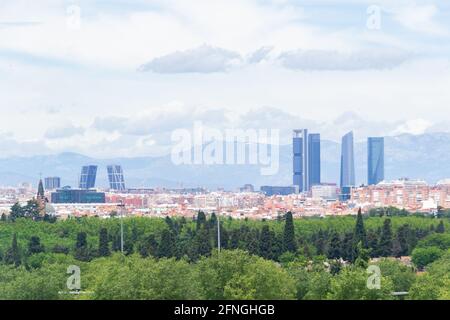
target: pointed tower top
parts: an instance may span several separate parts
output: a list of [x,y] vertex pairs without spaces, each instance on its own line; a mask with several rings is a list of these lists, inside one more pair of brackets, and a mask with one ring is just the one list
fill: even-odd
[[43,200],[45,197],[44,193],[44,189],[42,179],[40,179],[39,182],[38,187],[37,198]]

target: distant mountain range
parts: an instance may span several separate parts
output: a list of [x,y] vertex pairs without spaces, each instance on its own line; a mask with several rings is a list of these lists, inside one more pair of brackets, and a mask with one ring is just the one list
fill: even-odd
[[[12,157],[0,159],[0,186],[12,186],[22,182],[28,182],[37,183],[40,173],[44,176],[61,176],[63,185],[76,186],[82,165],[95,164],[99,166],[97,177],[97,185],[103,187],[107,186],[106,164],[120,164],[123,168],[127,187],[205,187],[211,189],[223,187],[229,190],[235,190],[246,183],[250,183],[258,187],[262,185],[290,185],[292,178],[292,164],[291,145],[280,146],[280,165],[278,174],[270,176],[264,176],[260,174],[260,166],[254,165],[173,165],[170,155],[159,157],[148,157],[97,159],[79,154],[66,152],[54,155],[46,155],[27,157]],[[391,137],[386,137],[385,144],[386,164],[385,168],[386,176],[388,180],[404,177],[423,179],[430,183],[434,183],[441,179],[450,177],[450,133],[430,133],[421,135],[411,135],[407,134]],[[322,182],[339,182],[340,152],[340,144],[332,141],[322,141]],[[367,147],[365,142],[355,143],[356,172],[358,184],[365,183],[367,178]]]

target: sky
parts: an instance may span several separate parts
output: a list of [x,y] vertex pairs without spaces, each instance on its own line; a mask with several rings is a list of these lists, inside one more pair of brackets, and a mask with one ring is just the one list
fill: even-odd
[[371,135],[419,134],[450,131],[450,3],[446,1],[394,1],[332,0],[297,1],[293,0],[120,0],[40,1],[0,0],[0,157],[37,155],[71,151],[95,157],[166,155],[172,146],[171,133],[178,128],[191,128],[196,121],[213,128],[282,129],[282,143],[289,143],[292,128],[305,128],[322,133],[322,139],[337,141],[349,130],[354,130],[357,142]]

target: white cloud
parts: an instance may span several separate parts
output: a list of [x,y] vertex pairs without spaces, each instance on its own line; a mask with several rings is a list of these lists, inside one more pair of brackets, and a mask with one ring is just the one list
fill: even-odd
[[396,135],[405,133],[409,134],[418,135],[425,133],[432,125],[433,124],[429,121],[422,119],[415,119],[413,120],[409,120],[404,123],[399,125],[392,133],[392,134]]
[[247,62],[250,63],[258,63],[268,58],[268,56],[274,48],[273,46],[264,46],[251,53],[247,59]]
[[80,135],[84,133],[84,128],[70,124],[69,124],[65,126],[62,125],[55,127],[48,128],[45,134],[45,138],[50,139],[58,139],[71,137],[75,135]]
[[[333,119],[320,121],[303,117],[276,107],[264,107],[256,108],[240,113],[235,113],[228,109],[205,110],[178,105],[169,107],[166,111],[153,114],[149,112],[129,116],[97,118],[91,126],[83,127],[82,132],[71,135],[67,134],[66,130],[60,129],[59,134],[52,134],[32,140],[21,140],[8,133],[0,134],[0,145],[4,151],[3,157],[17,155],[50,154],[68,151],[76,152],[95,157],[148,156],[164,155],[169,153],[173,143],[170,138],[172,131],[181,128],[193,131],[194,122],[200,122],[206,127],[217,129],[223,132],[227,129],[276,129],[280,131],[281,144],[291,144],[293,129],[307,128],[312,132],[319,132],[323,139],[339,142],[341,137],[350,130],[354,131],[356,141],[363,141],[369,136],[399,135],[404,133],[418,135],[428,132],[431,127],[431,122],[422,119],[398,121],[379,121],[364,117],[352,111],[345,112]],[[448,132],[447,127],[432,131]]]
[[433,4],[429,4],[425,5],[414,5],[410,6],[400,7],[394,10],[394,19],[398,22],[405,27],[409,29],[417,32],[433,34],[438,35],[443,35],[448,34],[448,30],[439,24],[435,19],[438,12],[437,6]]
[[222,72],[226,71],[241,61],[241,57],[238,53],[220,48],[213,47],[206,45],[197,48],[184,51],[179,51],[160,57],[156,58],[138,68],[141,71],[152,71],[158,73],[207,73]]
[[92,128],[100,131],[109,132],[116,132],[127,135],[141,136],[168,133],[176,129],[191,127],[195,121],[202,121],[214,126],[220,126],[228,122],[227,118],[226,110],[220,109],[210,109],[204,110],[197,108],[190,107],[180,104],[157,111],[143,111],[133,116],[125,117],[110,116],[104,117],[97,117],[94,121]]
[[23,26],[18,25],[13,28],[0,28],[1,48],[49,58],[62,59],[91,66],[119,69],[134,69],[136,65],[150,59],[165,55],[170,52],[190,50],[206,42],[218,47],[237,52],[246,52],[262,46],[268,34],[278,30],[298,19],[302,14],[300,9],[261,3],[255,0],[246,1],[226,0],[200,0],[188,2],[181,0],[156,0],[149,3],[143,2],[136,6],[131,3],[115,5],[124,10],[107,10],[108,3],[100,5],[85,1],[79,3],[80,13],[80,28],[69,28],[68,23],[72,17],[67,8],[72,5],[49,0],[28,6],[28,2],[19,0],[2,3],[0,14],[0,21],[11,22],[36,21],[40,24]]
[[387,69],[395,67],[409,59],[410,55],[402,51],[392,50],[380,50],[353,52],[342,52],[318,50],[298,50],[296,51],[286,52],[281,54],[280,59],[283,65],[287,68],[297,70],[354,70],[377,69]]

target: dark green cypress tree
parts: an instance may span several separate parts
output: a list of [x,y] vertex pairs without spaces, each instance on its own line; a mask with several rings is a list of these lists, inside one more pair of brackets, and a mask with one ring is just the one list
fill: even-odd
[[271,236],[273,240],[273,258],[275,261],[279,261],[279,257],[283,254],[283,235],[282,233],[276,234],[272,229],[271,231]]
[[258,254],[259,250],[259,233],[257,229],[250,229],[246,234],[244,241],[245,246],[245,250],[249,252],[251,254]]
[[110,255],[109,243],[108,238],[108,233],[106,228],[101,228],[99,234],[99,244],[98,255],[101,257],[105,257]]
[[322,230],[319,230],[317,234],[315,234],[314,244],[316,248],[317,255],[325,255],[327,250],[327,240],[325,234]]
[[445,233],[445,228],[443,220],[441,220],[438,225],[436,229],[436,232],[439,233]]
[[353,236],[354,245],[357,246],[357,244],[361,242],[364,248],[365,247],[367,246],[367,240],[366,231],[364,225],[361,208],[358,211],[356,223],[354,231],[354,238]]
[[116,232],[112,238],[112,251],[117,252],[121,251],[121,240],[120,233]]
[[168,216],[165,219],[165,221],[171,231],[174,231],[174,224],[172,219]]
[[139,251],[139,252],[143,258],[144,257],[153,256],[153,257],[157,256],[158,250],[158,243],[156,240],[155,236],[152,234],[145,238],[144,243],[140,246]]
[[394,237],[393,241],[392,242],[392,255],[397,258],[401,257],[403,255],[402,252],[402,247],[397,237]]
[[247,233],[251,232],[250,231],[250,227],[249,229],[248,223],[246,223],[242,225],[240,229],[240,240],[243,241],[246,239],[247,235]]
[[230,244],[229,245],[231,249],[237,249],[239,246],[239,241],[240,237],[239,235],[240,231],[237,229],[233,229],[231,232],[230,240]]
[[77,260],[84,261],[89,261],[91,257],[90,254],[87,242],[87,236],[85,232],[80,232],[77,234],[77,238],[75,248],[75,255],[74,255]]
[[341,254],[342,252],[342,258],[347,261],[352,261],[353,257],[354,259],[353,250],[353,233],[351,232],[347,232],[344,237],[342,244],[342,249]]
[[333,231],[330,238],[328,245],[327,257],[330,259],[338,259],[342,257],[342,243],[338,233],[339,232]]
[[285,225],[283,237],[283,251],[286,252],[296,252],[297,250],[297,244],[295,238],[295,231],[294,226],[293,217],[291,212],[288,212],[285,217]]
[[175,243],[173,235],[171,231],[167,229],[163,229],[161,236],[161,240],[158,247],[158,257],[161,258],[166,257],[164,258],[169,258],[174,256],[175,250]]
[[7,220],[5,213],[2,213],[0,221],[1,220],[2,222],[6,222]]
[[199,256],[209,256],[211,253],[212,248],[211,247],[211,238],[209,233],[209,229],[206,228],[206,226],[201,226],[197,233],[195,238],[196,250],[196,255]]
[[352,261],[355,261],[356,259],[359,255],[359,247],[360,245],[363,249],[367,247],[367,240],[366,231],[364,225],[361,208],[359,208],[357,216],[357,219],[355,227],[353,236],[352,251]]
[[274,240],[272,237],[272,233],[269,226],[265,224],[262,228],[260,237],[259,246],[259,255],[264,258],[267,259],[273,259],[273,250]]
[[416,234],[417,240],[420,240],[426,237],[430,234],[430,233],[428,229],[417,228],[419,229],[416,229]]
[[220,224],[221,232],[221,236],[220,238],[221,242],[221,246],[223,249],[227,249],[229,246],[229,240],[230,238],[229,233],[226,228],[224,228],[222,224]]
[[186,232],[183,232],[177,242],[177,256],[181,258],[185,255],[187,255],[189,259],[189,261],[193,262],[197,260],[198,258],[196,244],[195,242],[196,238],[196,232],[191,229],[192,228],[187,228]]
[[217,217],[215,213],[213,212],[211,215],[210,219],[209,220],[209,225],[211,229],[217,227]]
[[14,264],[15,268],[21,265],[21,259],[20,250],[17,241],[17,236],[14,232],[11,246],[7,251],[5,255],[4,260],[6,264]]
[[408,255],[409,251],[408,237],[410,232],[411,232],[409,226],[410,225],[404,224],[398,228],[395,239],[396,241],[394,242],[395,246],[396,256],[403,256]]
[[250,233],[250,228],[246,225],[242,225],[238,231],[238,248],[243,250],[247,250],[248,252],[248,243],[247,241],[249,236],[248,235],[249,231]]
[[124,254],[128,256],[129,255],[133,254],[134,250],[134,244],[130,241],[125,241],[124,244]]
[[86,247],[87,245],[87,236],[85,232],[80,232],[77,234],[76,247],[77,249]]
[[197,217],[196,222],[196,226],[197,230],[199,230],[201,226],[205,226],[206,224],[206,216],[204,212],[203,211],[199,211]]
[[41,246],[40,239],[38,236],[32,236],[29,241],[28,246],[28,254],[30,255],[39,253],[44,252],[44,248],[42,244]]
[[387,218],[384,222],[381,233],[380,241],[379,243],[380,255],[384,257],[387,257],[392,255],[393,243],[393,236],[391,224],[391,220]]
[[370,250],[370,257],[372,257],[373,258],[378,256],[379,255],[378,253],[379,249],[378,246],[379,236],[377,232],[373,230],[369,230],[367,233],[367,246]]
[[136,243],[139,238],[139,232],[136,226],[133,226],[131,234],[131,244],[132,244]]

